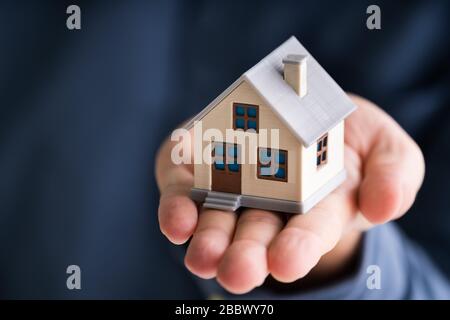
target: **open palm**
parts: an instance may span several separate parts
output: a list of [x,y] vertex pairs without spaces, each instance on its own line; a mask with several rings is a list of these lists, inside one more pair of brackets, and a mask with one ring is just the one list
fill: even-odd
[[345,267],[346,263],[355,253],[361,232],[373,225],[401,217],[413,203],[424,176],[424,162],[420,149],[395,121],[376,106],[360,97],[350,96],[359,107],[345,122],[345,165],[348,176],[346,182],[320,202],[306,214],[289,216],[273,212],[256,209],[245,209],[238,213],[199,208],[188,196],[193,183],[193,167],[186,165],[173,165],[170,156],[172,145],[170,141],[165,142],[157,155],[156,176],[161,195],[158,215],[161,230],[172,243],[183,244],[192,237],[185,258],[185,265],[194,274],[203,278],[216,278],[223,287],[234,293],[245,293],[262,284],[269,274],[281,282],[291,282],[306,276],[310,271],[317,276],[333,273]]

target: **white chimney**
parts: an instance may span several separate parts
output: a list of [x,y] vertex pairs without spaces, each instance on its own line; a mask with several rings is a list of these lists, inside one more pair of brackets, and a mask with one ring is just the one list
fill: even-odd
[[306,60],[307,56],[303,55],[289,54],[282,61],[284,64],[284,78],[287,83],[295,90],[297,94],[301,97],[305,96],[307,92],[307,69]]

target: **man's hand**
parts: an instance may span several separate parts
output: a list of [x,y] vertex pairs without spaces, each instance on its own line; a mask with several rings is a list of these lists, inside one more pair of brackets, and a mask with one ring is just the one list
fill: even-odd
[[346,262],[353,257],[359,242],[360,234],[372,225],[386,222],[400,217],[410,208],[422,183],[424,172],[424,162],[422,154],[417,145],[395,121],[375,105],[357,96],[352,96],[353,101],[360,107],[345,121],[345,163],[348,177],[345,182],[306,214],[292,216],[286,221],[281,214],[257,209],[245,209],[239,216],[235,213],[201,208],[199,213],[196,205],[188,196],[193,183],[193,171],[191,166],[173,164],[170,157],[172,144],[167,141],[161,148],[157,157],[156,176],[161,195],[158,215],[161,230],[166,237],[175,244],[182,244],[192,236],[185,258],[185,265],[194,274],[203,278],[216,278],[223,287],[234,293],[245,293],[262,284],[269,274],[281,282],[292,282],[305,276],[309,273],[317,277],[335,272],[345,267]]

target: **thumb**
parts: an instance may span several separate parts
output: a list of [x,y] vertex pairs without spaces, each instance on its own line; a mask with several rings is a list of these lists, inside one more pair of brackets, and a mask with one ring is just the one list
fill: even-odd
[[375,105],[359,97],[352,98],[360,107],[356,117],[358,121],[351,121],[349,135],[356,130],[359,134],[358,144],[363,163],[363,178],[359,193],[359,202],[360,208],[365,217],[372,223],[383,223],[401,216],[411,207],[423,180],[425,170],[424,159],[419,147],[405,131],[388,115]]

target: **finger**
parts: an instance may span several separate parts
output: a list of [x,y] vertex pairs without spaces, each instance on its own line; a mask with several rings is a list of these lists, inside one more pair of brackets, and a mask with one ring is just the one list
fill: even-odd
[[172,142],[166,141],[162,146],[158,152],[155,171],[157,183],[161,193],[158,215],[161,232],[172,242],[176,244],[181,244],[187,241],[193,233],[197,223],[197,208],[195,203],[189,198],[190,190],[193,184],[193,176],[192,167],[185,165],[175,165],[171,160],[171,151],[174,144]]
[[422,183],[424,174],[424,161],[420,150],[415,143],[399,128],[396,130],[382,130],[377,138],[379,142],[371,151],[364,166],[364,178],[361,185],[360,194],[360,202],[361,210],[368,220],[374,223],[383,223],[392,219],[397,218],[405,213],[411,206]]
[[161,231],[169,240],[175,244],[183,244],[188,240],[194,231],[197,223],[197,208],[195,203],[189,198],[190,186],[182,185],[169,185],[163,189],[160,199],[160,203],[158,211],[158,218]]
[[237,224],[234,238],[232,244],[227,250],[219,266],[217,277],[218,282],[226,289],[231,292],[237,294],[241,294],[249,291],[263,283],[268,274],[267,257],[267,249],[270,243],[283,226],[283,222],[280,216],[271,212],[261,210],[249,209],[243,212],[239,218]]
[[185,258],[185,265],[192,273],[202,278],[208,279],[216,276],[219,262],[230,243],[232,238],[236,222],[236,213],[224,211],[205,209],[200,213],[198,225],[190,243]]
[[[361,211],[371,223],[382,223],[403,215],[412,205],[423,180],[425,168],[422,153],[417,145],[393,119],[371,103],[360,98],[353,98],[360,106],[361,111],[355,117],[364,117],[371,120],[371,125],[365,128],[365,135],[359,136],[366,136],[365,147],[360,148],[363,153],[364,164],[363,173],[363,180],[361,185],[359,199]],[[350,117],[350,130],[354,130],[357,122]]]
[[291,282],[303,277],[316,265],[321,257],[335,247],[341,237],[345,225],[355,213],[356,209],[349,193],[335,191],[318,204],[305,215],[295,215],[288,222],[286,226],[274,240],[269,249],[268,256],[269,270],[274,278],[282,282]]

